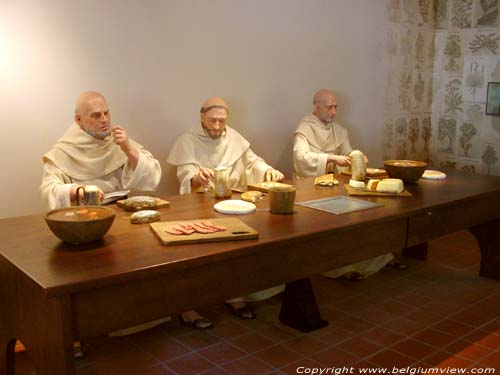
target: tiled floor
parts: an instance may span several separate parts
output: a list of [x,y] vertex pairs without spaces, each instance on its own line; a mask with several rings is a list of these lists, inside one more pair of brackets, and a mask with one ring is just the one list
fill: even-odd
[[[312,278],[322,317],[331,321],[329,326],[307,335],[283,326],[277,319],[280,303],[279,297],[254,305],[258,319],[246,321],[234,317],[221,305],[199,309],[216,322],[212,330],[194,331],[173,321],[151,330],[123,338],[101,338],[87,343],[87,358],[77,361],[77,375],[158,375],[291,374],[297,374],[297,367],[347,369],[360,367],[377,368],[429,367],[494,368],[500,375],[500,282],[478,277],[479,255],[476,243],[470,234],[464,231],[430,242],[428,261],[406,260],[410,267],[405,271],[386,269],[362,282],[337,281],[319,276]],[[16,368],[20,375],[35,374],[27,353],[17,353]]]

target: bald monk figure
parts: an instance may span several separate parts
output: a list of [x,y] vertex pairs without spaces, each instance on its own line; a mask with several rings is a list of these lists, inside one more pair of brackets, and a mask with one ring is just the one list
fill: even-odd
[[89,91],[81,94],[76,101],[74,122],[61,138],[56,143],[43,157],[44,168],[40,192],[48,210],[70,206],[76,199],[76,188],[81,185],[97,185],[101,193],[131,189],[154,191],[158,185],[161,177],[161,168],[159,162],[142,146],[129,138],[124,128],[118,125],[111,126],[111,115],[105,98],[99,92]]
[[[294,170],[297,177],[319,176],[331,172],[340,172],[339,167],[348,167],[351,163],[349,154],[352,150],[347,130],[334,121],[337,111],[337,98],[331,90],[323,89],[316,92],[313,101],[313,113],[303,117],[294,134]],[[325,276],[335,278],[342,277],[352,280],[361,280],[377,272],[386,265],[402,270],[407,267],[395,258],[391,252],[386,254],[324,273]],[[368,162],[366,155],[364,160]]]
[[[264,181],[280,181],[285,177],[281,172],[271,167],[251,150],[249,142],[235,130],[227,125],[229,110],[227,105],[221,97],[213,97],[204,102],[200,111],[200,118],[201,126],[183,135],[177,140],[168,157],[167,162],[177,167],[177,176],[180,183],[180,194],[186,194],[209,185],[215,168],[222,166],[230,168],[230,179],[232,187],[246,188],[248,183],[256,183]],[[261,300],[283,291],[283,286],[278,286],[243,297],[239,297],[228,301],[228,305],[236,316],[250,319],[256,317],[245,302]],[[182,315],[185,320],[201,319],[201,317],[194,315]]]

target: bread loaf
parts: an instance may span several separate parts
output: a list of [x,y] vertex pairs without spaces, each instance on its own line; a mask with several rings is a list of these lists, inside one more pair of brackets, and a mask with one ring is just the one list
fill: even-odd
[[361,188],[363,189],[367,187],[363,181],[358,181],[351,179],[349,182],[349,186],[353,187],[354,188]]
[[402,180],[400,179],[389,178],[387,179],[383,179],[378,182],[376,186],[376,191],[387,193],[392,193],[397,194],[401,193],[404,189],[404,185]]
[[143,210],[135,213],[131,215],[131,223],[138,224],[143,224],[153,222],[159,220],[160,220],[161,216],[159,211],[153,210]]

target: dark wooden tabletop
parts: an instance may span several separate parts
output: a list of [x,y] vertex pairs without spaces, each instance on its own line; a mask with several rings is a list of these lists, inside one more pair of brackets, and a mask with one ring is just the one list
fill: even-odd
[[[38,284],[49,295],[58,295],[80,291],[161,274],[239,256],[248,251],[268,251],[274,242],[290,242],[340,231],[360,225],[410,216],[433,207],[444,207],[480,198],[496,197],[500,196],[500,177],[472,175],[448,171],[448,178],[444,180],[419,180],[417,184],[406,184],[405,188],[412,193],[412,197],[355,197],[383,204],[383,206],[342,215],[336,215],[296,205],[294,215],[277,215],[269,213],[267,197],[257,205],[257,212],[247,215],[235,215],[259,232],[259,239],[211,243],[163,246],[148,225],[130,224],[130,213],[115,207],[117,214],[111,229],[102,241],[90,245],[72,246],[63,243],[50,232],[41,214],[0,220],[0,233],[1,237],[0,254]],[[192,194],[163,197],[171,202],[171,206],[160,210],[162,221],[187,220],[226,217],[213,210],[214,198],[209,194]],[[297,188],[296,202],[347,194],[342,184],[349,182],[347,176],[337,176],[341,181],[341,185],[331,188],[313,186],[313,177],[291,181]],[[240,194],[233,194],[233,198],[238,199]]]

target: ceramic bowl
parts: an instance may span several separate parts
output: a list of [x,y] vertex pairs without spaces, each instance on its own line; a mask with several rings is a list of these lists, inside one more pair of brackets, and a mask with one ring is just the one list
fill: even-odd
[[115,218],[115,211],[111,208],[100,206],[77,206],[54,210],[47,213],[45,217],[46,222],[53,234],[65,242],[72,244],[82,244],[96,241],[101,239],[109,230]]
[[419,161],[407,160],[388,160],[384,162],[384,167],[389,177],[393,178],[397,178],[409,183],[413,183],[417,181],[423,174],[427,166],[427,163]]

